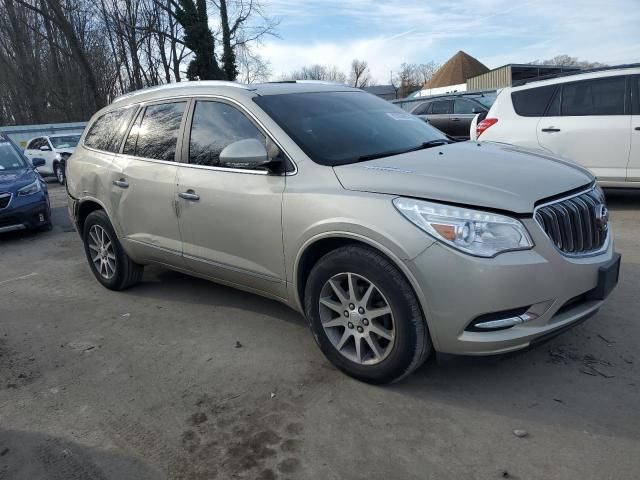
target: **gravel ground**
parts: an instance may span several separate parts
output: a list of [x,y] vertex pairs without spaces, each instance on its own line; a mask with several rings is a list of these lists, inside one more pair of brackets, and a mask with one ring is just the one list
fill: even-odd
[[640,356],[638,352],[640,297],[637,290],[640,283],[640,191],[609,194],[617,248],[624,256],[620,284],[598,315],[548,343],[516,355],[490,358],[437,357],[400,384],[376,388],[353,380],[335,370],[320,354],[300,315],[275,302],[175,273],[148,267],[142,286],[118,294],[102,288],[91,275],[79,238],[67,219],[64,188],[50,184],[55,226],[53,232],[7,234],[0,238],[0,479],[288,479],[495,479],[640,479]]

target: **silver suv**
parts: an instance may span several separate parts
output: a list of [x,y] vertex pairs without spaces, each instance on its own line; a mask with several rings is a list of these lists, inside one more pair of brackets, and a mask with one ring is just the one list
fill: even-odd
[[141,280],[144,264],[160,265],[279,300],[304,314],[321,350],[334,365],[358,379],[376,384],[398,380],[415,369],[434,351],[482,356],[520,349],[575,324],[595,313],[617,282],[620,258],[614,251],[603,194],[588,171],[563,161],[502,144],[451,143],[433,127],[387,102],[359,90],[332,84],[301,82],[246,86],[221,82],[193,82],[140,91],[119,98],[93,117],[68,165],[69,211],[82,237],[90,267],[98,281],[111,290],[128,288]]

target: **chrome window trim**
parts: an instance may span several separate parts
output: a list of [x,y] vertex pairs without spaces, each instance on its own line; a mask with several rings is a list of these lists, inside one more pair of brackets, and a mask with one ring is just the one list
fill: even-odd
[[[197,101],[198,98],[202,98],[222,100],[237,106],[240,110],[251,118],[260,128],[278,147],[288,158],[294,168],[292,172],[286,172],[272,176],[292,176],[298,174],[298,168],[296,163],[284,147],[256,116],[240,102],[232,98],[217,94],[209,94],[203,93],[201,94],[177,95],[163,98],[150,100],[143,102],[132,103],[112,110],[129,108],[133,106],[137,107],[136,113],[147,105],[161,103],[169,101],[178,101],[183,99]],[[118,153],[108,152],[91,148],[84,145],[84,138],[82,144],[84,149],[100,153],[124,156],[129,158],[147,161],[174,164],[179,166],[217,171],[233,172],[238,173],[264,175],[270,175],[270,171],[241,169],[235,168],[195,165],[184,162],[170,162],[127,155],[121,153],[125,141],[131,127],[130,124],[125,137],[120,146]],[[129,122],[135,121],[135,115]],[[186,133],[186,127],[184,133]]]
[[611,228],[607,228],[606,236],[603,244],[600,249],[583,253],[571,253],[565,252],[558,248],[554,241],[549,237],[545,230],[543,225],[540,224],[536,218],[537,211],[541,208],[568,200],[588,193],[594,190],[597,186],[593,182],[589,187],[579,192],[538,205],[534,208],[533,215],[533,219],[544,235],[548,238],[555,249],[562,255],[569,258],[586,258],[596,256],[606,252],[610,246],[611,238]]

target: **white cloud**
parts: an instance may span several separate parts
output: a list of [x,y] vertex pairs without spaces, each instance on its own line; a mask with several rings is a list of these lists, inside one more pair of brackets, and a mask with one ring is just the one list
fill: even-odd
[[[587,60],[611,63],[640,62],[640,39],[637,34],[640,16],[637,0],[610,0],[605,4],[600,0],[585,0],[566,2],[555,0],[542,0],[516,3],[512,0],[470,0],[425,2],[421,0],[320,0],[309,2],[294,0],[270,0],[269,13],[282,17],[283,38],[269,40],[259,50],[270,61],[276,78],[281,74],[314,63],[335,65],[346,72],[353,58],[368,60],[374,79],[385,84],[391,71],[404,62],[445,61],[458,50],[465,50],[491,67],[567,54]],[[297,34],[288,38],[285,32],[290,28],[298,32],[307,28],[311,32],[320,25],[331,23],[331,19],[340,19],[342,24],[353,25],[353,32],[328,28],[327,39],[318,40],[317,32],[314,41],[308,41],[309,36]]]

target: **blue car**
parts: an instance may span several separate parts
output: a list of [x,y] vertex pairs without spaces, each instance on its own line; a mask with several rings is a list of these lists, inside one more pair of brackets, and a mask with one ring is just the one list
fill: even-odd
[[44,159],[36,158],[30,162],[16,145],[5,135],[0,132],[0,233],[18,230],[31,229],[47,231],[52,228],[50,204],[46,184],[34,168],[44,165]]

